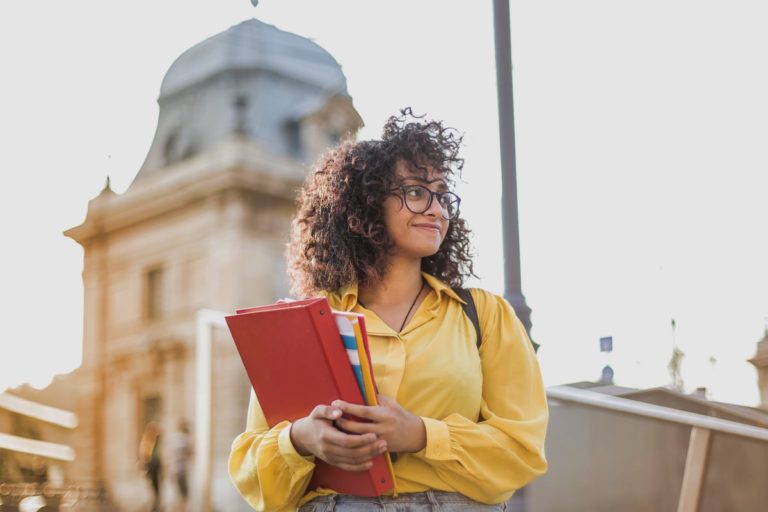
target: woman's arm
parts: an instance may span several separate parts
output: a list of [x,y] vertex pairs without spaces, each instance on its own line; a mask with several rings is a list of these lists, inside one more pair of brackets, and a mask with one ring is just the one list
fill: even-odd
[[348,470],[368,469],[372,457],[387,450],[386,443],[377,439],[373,433],[361,436],[345,434],[334,427],[333,421],[340,417],[341,411],[335,407],[319,405],[306,417],[297,420],[292,424],[286,421],[269,428],[254,393],[251,392],[246,431],[237,437],[233,443],[229,459],[229,474],[238,491],[251,506],[258,510],[293,510],[305,492],[315,466],[314,461],[316,456],[329,463]]
[[300,455],[295,449],[290,440],[290,423],[286,421],[269,428],[254,393],[251,393],[246,426],[246,430],[234,440],[229,457],[228,467],[230,478],[244,499],[256,510],[295,510],[296,505],[305,492],[315,466],[313,457]]
[[441,479],[462,493],[476,500],[489,503],[504,501],[516,490],[546,472],[547,464],[544,453],[544,444],[548,418],[546,395],[537,359],[531,343],[523,326],[506,300],[490,293],[478,290],[473,293],[479,314],[483,339],[480,349],[480,354],[483,376],[483,395],[479,422],[455,414],[438,419],[424,418],[427,434],[426,448],[414,455],[430,463]]

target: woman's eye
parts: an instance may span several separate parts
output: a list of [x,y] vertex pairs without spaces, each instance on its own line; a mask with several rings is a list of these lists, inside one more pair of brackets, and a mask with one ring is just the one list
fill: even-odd
[[422,189],[418,188],[412,188],[406,190],[406,194],[411,198],[415,198],[415,199],[423,197],[423,193]]

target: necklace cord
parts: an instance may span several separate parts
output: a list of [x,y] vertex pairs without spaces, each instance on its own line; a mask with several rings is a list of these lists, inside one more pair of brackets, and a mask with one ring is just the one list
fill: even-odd
[[[426,284],[426,283],[422,278],[422,283],[420,288],[405,316],[398,332],[401,332],[405,326],[408,318],[423,290]],[[367,308],[363,302],[358,299],[358,304],[365,308]]]
[[424,280],[422,278],[422,284],[419,290],[407,312],[404,318],[400,328],[398,332],[402,332],[402,331],[406,324],[406,322],[410,314],[422,292],[424,288],[425,284]]

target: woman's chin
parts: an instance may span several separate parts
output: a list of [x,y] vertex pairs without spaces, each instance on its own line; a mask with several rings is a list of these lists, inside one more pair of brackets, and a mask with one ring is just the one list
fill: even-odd
[[428,258],[433,256],[439,251],[440,247],[428,246],[429,247],[424,247],[417,251],[414,251],[414,255],[419,258]]
[[439,247],[424,247],[422,248],[411,248],[407,249],[395,250],[390,254],[391,256],[409,259],[419,260],[433,256],[439,251]]

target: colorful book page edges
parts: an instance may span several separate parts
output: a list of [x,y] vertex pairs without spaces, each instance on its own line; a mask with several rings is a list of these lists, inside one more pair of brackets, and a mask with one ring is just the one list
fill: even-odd
[[354,329],[358,352],[360,356],[360,364],[362,372],[364,391],[364,395],[367,405],[379,405],[376,396],[376,391],[374,387],[373,370],[369,365],[369,359],[367,351],[367,347],[364,341],[362,330],[359,321],[353,321],[352,325]]
[[369,405],[369,399],[366,393],[366,387],[363,372],[361,365],[359,349],[355,329],[352,323],[352,319],[344,315],[334,313],[335,320],[349,359],[359,387],[365,403]]
[[[353,352],[351,347],[354,342],[354,358],[350,355],[350,359],[356,376],[361,374],[360,387],[366,404],[370,406],[378,406],[377,391],[369,349],[364,316],[357,313],[333,311],[342,338],[349,355]],[[394,477],[394,466],[389,452],[384,454],[387,466],[392,477],[394,486],[394,496],[398,495],[397,483]],[[350,338],[350,329],[353,334]]]

